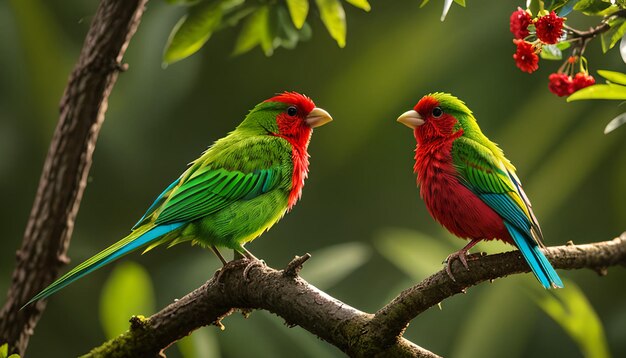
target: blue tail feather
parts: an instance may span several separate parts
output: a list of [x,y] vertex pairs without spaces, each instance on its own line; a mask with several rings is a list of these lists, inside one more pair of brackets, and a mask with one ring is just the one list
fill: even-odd
[[[111,262],[137,249],[147,245],[166,234],[181,227],[184,223],[176,223],[157,226],[149,230],[142,235],[123,244],[124,239],[121,241],[104,250],[100,253],[82,263],[58,279],[27,302],[22,308],[37,300],[48,297],[75,281]],[[101,258],[93,259],[101,254],[104,254]]]
[[557,287],[562,288],[564,286],[560,278],[546,257],[541,251],[536,243],[528,238],[525,234],[519,231],[516,227],[505,222],[505,224],[515,243],[534,274],[543,286],[545,288],[550,288]]

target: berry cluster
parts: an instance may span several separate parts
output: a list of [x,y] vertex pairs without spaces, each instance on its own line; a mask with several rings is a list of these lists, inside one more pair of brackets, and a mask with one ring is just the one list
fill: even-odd
[[[539,56],[544,46],[557,44],[562,41],[567,41],[563,31],[565,18],[557,16],[554,11],[535,18],[527,11],[518,7],[510,16],[510,29],[514,37],[513,41],[517,48],[513,57],[518,68],[526,73],[532,73],[539,68]],[[595,79],[587,72],[586,60],[581,56],[570,56],[557,71],[549,76],[549,90],[558,96],[567,96],[580,89],[595,84]],[[574,67],[578,61],[580,65],[580,71],[574,75]]]
[[589,75],[587,71],[581,71],[572,76],[574,65],[577,61],[576,56],[570,56],[557,73],[554,73],[549,76],[549,82],[548,87],[551,92],[560,97],[569,95],[583,88],[593,85],[596,82],[593,76]]

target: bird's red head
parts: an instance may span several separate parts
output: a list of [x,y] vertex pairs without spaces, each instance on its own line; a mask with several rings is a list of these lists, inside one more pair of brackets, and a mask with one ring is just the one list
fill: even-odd
[[424,124],[415,128],[415,136],[421,142],[429,140],[434,140],[438,138],[446,138],[454,134],[456,130],[457,121],[455,117],[449,113],[439,100],[432,96],[429,95],[424,97],[415,105],[414,110],[424,119]]
[[453,114],[454,108],[450,106],[446,97],[442,94],[437,93],[425,96],[415,105],[413,110],[406,112],[398,118],[398,121],[414,129],[414,134],[417,140],[421,143],[433,141],[439,139],[445,139],[457,133],[459,127],[459,123]]
[[278,128],[278,135],[287,139],[294,144],[305,144],[310,139],[311,129],[322,125],[332,120],[332,118],[327,112],[320,108],[315,107],[314,102],[308,97],[302,94],[295,92],[284,92],[273,97],[265,101],[271,103],[280,104],[281,111],[276,117],[276,124]]

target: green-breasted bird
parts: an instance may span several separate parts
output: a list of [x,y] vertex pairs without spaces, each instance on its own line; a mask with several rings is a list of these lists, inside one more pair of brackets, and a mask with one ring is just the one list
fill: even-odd
[[189,168],[160,194],[133,228],[129,235],[79,265],[61,277],[30,300],[27,304],[49,296],[62,288],[108,263],[140,248],[147,251],[161,244],[173,245],[181,242],[190,241],[212,249],[224,264],[227,263],[216,248],[223,247],[233,249],[250,259],[256,259],[243,245],[256,238],[282,218],[298,202],[308,171],[309,163],[307,149],[313,128],[323,125],[333,120],[327,111],[316,107],[310,98],[296,92],[284,92],[255,106],[236,129],[215,143],[197,159],[190,164]]
[[431,215],[452,233],[470,241],[464,248],[448,257],[446,269],[451,277],[450,265],[457,257],[467,269],[466,255],[468,250],[482,240],[498,239],[517,246],[537,278],[545,288],[563,287],[563,283],[550,263],[541,251],[543,237],[538,221],[533,213],[529,199],[524,192],[514,167],[504,155],[501,149],[482,133],[470,109],[459,99],[449,94],[435,93],[423,97],[412,109],[399,116],[398,121],[412,128],[417,142],[414,170],[417,174],[421,195]]

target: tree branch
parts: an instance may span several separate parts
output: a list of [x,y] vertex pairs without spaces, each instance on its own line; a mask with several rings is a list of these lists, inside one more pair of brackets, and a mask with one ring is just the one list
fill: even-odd
[[[529,268],[517,251],[487,256],[471,255],[469,272],[458,263],[451,268],[457,281],[452,281],[443,269],[416,285],[406,290],[374,315],[360,311],[322,292],[299,277],[288,274],[304,262],[303,257],[296,257],[283,272],[258,264],[250,269],[246,260],[233,261],[223,268],[221,273],[194,291],[147,319],[135,317],[129,331],[91,351],[84,357],[113,357],[158,356],[162,350],[199,327],[211,324],[222,327],[221,320],[236,310],[264,309],[284,318],[288,326],[298,325],[352,356],[363,357],[385,356],[400,357],[437,357],[437,355],[418,346],[401,337],[409,321],[430,307],[479,283],[517,273],[528,272]],[[544,250],[556,268],[567,269],[590,268],[603,273],[606,267],[619,264],[626,265],[626,232],[619,238],[609,241],[585,245],[571,245],[552,247]],[[248,278],[243,278],[245,269],[248,269]]]
[[[469,271],[465,269],[459,262],[453,262],[452,271],[456,281],[450,278],[444,270],[437,272],[416,285],[404,291],[388,304],[377,312],[370,323],[372,331],[376,333],[375,339],[385,342],[391,341],[405,330],[409,322],[427,309],[458,293],[465,293],[468,288],[485,281],[490,281],[516,273],[531,272],[518,250],[504,253],[485,256],[478,254],[468,256]],[[581,245],[568,244],[564,246],[550,247],[543,250],[555,268],[564,269],[575,269],[588,268],[605,275],[607,267],[620,264],[626,266],[626,231],[621,236],[610,241]]]
[[587,31],[581,31],[570,27],[564,24],[564,28],[571,36],[571,41],[576,43],[576,48],[572,55],[583,55],[586,47],[591,40],[600,35],[610,30],[609,20],[616,17],[626,17],[626,9],[621,9],[605,17],[599,25]]
[[0,312],[0,343],[8,342],[12,351],[23,354],[35,327],[46,306],[45,299],[22,310],[21,306],[56,278],[61,267],[70,261],[66,255],[79,206],[85,188],[95,146],[107,107],[108,98],[120,70],[125,69],[121,62],[129,42],[139,23],[147,0],[130,0],[126,1],[102,0],[89,30],[77,64],[70,76],[60,104],[60,117],[45,162],[34,202],[26,228],[21,248],[17,252],[17,263],[12,276],[12,282],[7,295],[7,301]]

